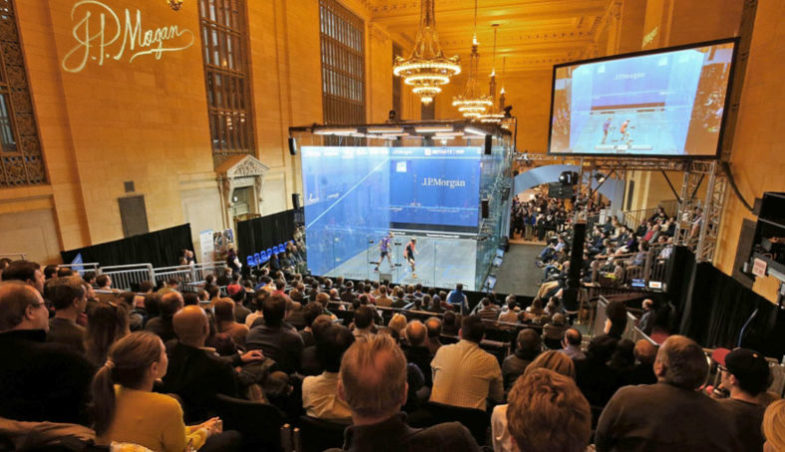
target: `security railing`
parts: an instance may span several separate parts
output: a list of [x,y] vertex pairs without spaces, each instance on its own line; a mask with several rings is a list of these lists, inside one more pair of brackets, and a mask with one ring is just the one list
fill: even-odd
[[181,265],[177,266],[154,268],[154,281],[156,285],[165,284],[170,280],[177,280],[180,284],[185,285],[190,282],[194,281],[194,268],[190,265]]
[[[590,325],[589,330],[592,337],[598,336],[604,334],[605,323],[607,319],[606,311],[609,301],[603,296],[599,296],[596,306],[596,312],[593,317],[593,321]],[[657,343],[636,326],[638,319],[633,313],[628,311],[627,314],[627,321],[625,329],[622,335],[622,339],[628,339],[634,342],[644,339],[657,346]]]
[[114,266],[99,267],[100,274],[108,275],[112,280],[112,287],[123,290],[131,290],[137,288],[139,284],[145,281],[155,281],[155,273],[151,264],[147,263],[143,264],[118,265]]
[[678,211],[678,202],[675,200],[667,200],[665,201],[661,201],[657,207],[645,209],[627,211],[623,211],[622,213],[624,217],[624,224],[633,229],[637,228],[642,222],[650,219],[658,210],[661,206],[665,211],[668,216],[676,216],[676,212]]
[[6,254],[0,254],[0,258],[8,258],[12,260],[25,260],[26,258],[26,254],[22,253],[8,253]]
[[110,276],[112,280],[112,287],[121,290],[135,290],[141,282],[148,281],[156,285],[163,284],[172,279],[176,279],[182,289],[192,288],[204,282],[206,276],[212,274],[217,276],[220,270],[225,267],[222,262],[210,262],[199,264],[162,267],[154,268],[148,263],[100,267],[95,266],[97,274],[105,274]]
[[671,245],[651,247],[648,251],[642,251],[634,253],[626,253],[600,257],[594,260],[591,265],[592,276],[590,281],[604,288],[664,291],[667,263],[670,258],[672,248]]
[[224,262],[209,262],[205,263],[195,264],[193,267],[193,282],[197,282],[204,281],[208,275],[213,275],[217,276],[218,271],[225,267]]
[[90,271],[95,272],[97,275],[100,264],[96,262],[85,262],[87,263],[71,264],[59,264],[58,266],[61,268],[68,268],[78,273],[83,274]]

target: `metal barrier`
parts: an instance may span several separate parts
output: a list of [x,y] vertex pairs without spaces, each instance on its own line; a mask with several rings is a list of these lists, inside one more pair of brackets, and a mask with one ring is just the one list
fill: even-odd
[[182,286],[190,282],[194,281],[194,268],[190,265],[181,265],[179,266],[175,266],[156,268],[153,270],[154,274],[154,283],[157,285],[161,285],[166,284],[169,279],[174,279],[179,281]]
[[85,271],[94,271],[98,274],[106,274],[112,278],[112,287],[121,290],[130,290],[142,282],[148,281],[156,285],[164,284],[171,279],[177,279],[183,289],[203,282],[206,276],[210,274],[216,275],[225,266],[220,261],[198,264],[153,268],[150,263],[109,266],[102,267],[97,263],[69,264],[60,266],[76,269],[81,267]]
[[207,275],[211,274],[217,276],[219,270],[223,269],[225,266],[223,262],[209,262],[205,263],[195,264],[193,267],[193,277],[192,281],[195,282],[204,281]]
[[142,282],[147,281],[151,282],[155,280],[155,274],[152,265],[148,263],[146,264],[116,265],[116,266],[99,267],[100,274],[105,274],[110,276],[112,280],[112,287],[123,290],[131,290],[133,286],[137,286]]
[[[665,282],[666,270],[670,254],[665,258],[661,257],[662,246],[655,246],[644,252],[619,254],[595,260],[592,264],[592,282],[597,283],[604,288],[611,288],[665,291]],[[607,267],[612,267],[614,271],[609,271]]]
[[[605,323],[607,318],[606,311],[609,302],[604,296],[600,295],[597,302],[596,311],[593,322],[590,326],[589,331],[593,337],[604,334]],[[655,345],[659,345],[655,341],[636,326],[637,317],[629,311],[627,313],[627,321],[625,329],[622,335],[622,339],[628,339],[634,342],[644,339]]]
[[26,254],[22,253],[9,253],[7,254],[0,254],[0,258],[9,258],[13,260],[25,260],[26,258]]
[[646,221],[652,217],[657,212],[660,207],[664,208],[667,216],[675,216],[678,211],[678,201],[674,199],[675,200],[665,200],[660,202],[657,207],[637,210],[627,211],[622,212],[624,221],[623,222],[624,224],[634,230],[636,228],[644,221]]
[[98,269],[100,264],[96,262],[86,262],[88,263],[72,264],[60,264],[59,267],[62,268],[69,268],[72,270],[81,274],[84,274],[84,272],[92,271],[98,274]]

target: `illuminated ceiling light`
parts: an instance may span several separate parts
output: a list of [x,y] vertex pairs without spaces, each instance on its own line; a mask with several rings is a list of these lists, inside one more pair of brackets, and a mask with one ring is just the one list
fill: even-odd
[[183,2],[183,0],[166,0],[167,4],[175,11],[179,11],[182,6]]
[[460,111],[464,117],[473,119],[484,113],[487,108],[492,106],[493,102],[491,97],[480,93],[478,85],[478,70],[479,60],[478,45],[476,29],[477,20],[478,0],[475,0],[474,33],[472,43],[471,57],[468,77],[466,83],[463,94],[454,97],[452,105]]
[[[488,124],[497,124],[502,122],[505,117],[503,110],[504,107],[505,91],[503,84],[500,92],[498,109],[495,113],[492,107],[489,112],[480,116],[479,118],[480,122]],[[498,24],[493,24],[494,30],[493,64],[493,68],[490,77],[490,95],[491,99],[495,99],[495,90],[496,82],[495,75],[496,53],[496,41],[498,28]],[[502,81],[503,83],[506,61],[506,57],[503,61]]]
[[370,127],[365,131],[368,133],[391,134],[402,134],[405,130],[401,127]]
[[424,126],[422,127],[415,127],[415,131],[418,133],[430,133],[449,132],[453,132],[454,130],[452,126]]
[[464,129],[464,133],[466,133],[481,136],[485,136],[489,134],[486,131],[479,129],[471,127],[465,127]]
[[445,57],[439,43],[438,34],[435,27],[435,15],[434,0],[421,0],[420,26],[417,33],[415,46],[409,58],[396,57],[393,67],[393,74],[403,78],[404,83],[414,87],[413,92],[419,96],[422,103],[427,104],[431,103],[435,95],[441,92],[440,86],[448,84],[451,78],[461,72],[458,56]]
[[335,135],[350,136],[359,132],[356,128],[323,128],[314,130],[313,135]]

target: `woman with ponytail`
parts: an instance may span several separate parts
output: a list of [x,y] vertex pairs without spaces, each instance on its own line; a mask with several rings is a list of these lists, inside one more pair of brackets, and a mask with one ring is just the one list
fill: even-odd
[[98,445],[108,445],[114,442],[125,442],[137,444],[156,451],[169,452],[181,452],[185,450],[196,450],[202,447],[209,436],[222,432],[221,419],[213,418],[200,425],[189,427],[184,426],[182,408],[177,400],[167,395],[152,392],[154,382],[166,374],[168,361],[163,342],[156,335],[146,332],[135,332],[120,339],[111,346],[106,361],[96,374],[92,383],[94,424]]

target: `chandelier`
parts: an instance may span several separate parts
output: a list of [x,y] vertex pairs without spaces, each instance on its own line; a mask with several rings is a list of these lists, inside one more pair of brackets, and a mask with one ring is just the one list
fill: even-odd
[[412,53],[407,60],[397,56],[393,66],[393,75],[402,77],[405,84],[412,86],[412,91],[419,96],[423,104],[430,104],[435,96],[442,91],[441,86],[448,84],[451,78],[461,72],[458,56],[445,57],[439,43],[438,36],[435,26],[435,15],[434,0],[421,0],[420,26],[416,38],[416,42]]
[[167,4],[175,11],[179,11],[182,6],[183,2],[183,0],[166,0]]
[[[502,82],[502,86],[500,93],[498,109],[495,113],[492,111],[482,115],[479,118],[481,123],[487,123],[498,124],[505,118],[505,114],[503,113],[504,105],[504,99],[505,89]],[[496,61],[496,51],[497,33],[499,24],[493,24],[494,30],[493,59],[493,64],[490,79],[490,95],[491,99],[495,99],[496,83],[496,73],[495,69]],[[503,82],[504,77],[504,67],[506,64],[506,57],[503,62],[502,81]]]
[[474,35],[473,35],[471,56],[468,76],[463,94],[454,97],[452,104],[466,118],[479,118],[485,111],[489,107],[493,105],[492,97],[480,94],[478,83],[478,69],[479,61],[478,44],[476,31],[478,0],[475,1]]

